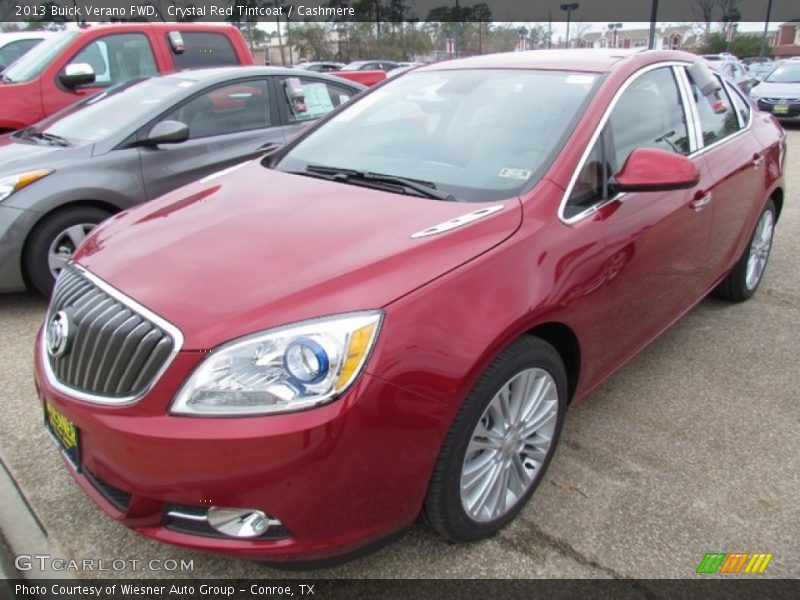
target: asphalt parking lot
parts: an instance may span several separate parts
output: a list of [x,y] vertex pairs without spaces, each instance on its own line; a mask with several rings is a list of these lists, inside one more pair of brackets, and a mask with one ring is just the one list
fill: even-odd
[[[379,553],[319,573],[280,572],[257,563],[192,552],[143,539],[105,516],[75,485],[43,428],[41,411],[32,386],[32,345],[46,302],[33,294],[0,295],[0,456],[43,527],[52,556],[77,559],[138,560],[140,567],[102,573],[104,577],[276,577],[415,578],[581,577],[683,578],[692,576],[706,552],[766,552],[775,554],[764,577],[800,577],[800,412],[798,406],[800,383],[800,205],[800,127],[788,131],[787,195],[766,276],[754,300],[738,305],[707,299],[569,414],[560,445],[547,477],[519,519],[493,539],[468,545],[448,545],[420,523]],[[168,572],[140,569],[152,559],[193,560],[193,570]],[[13,554],[34,552],[23,541],[8,539]],[[77,577],[96,577],[99,573],[83,570]],[[8,535],[9,521],[0,521],[0,529]]]

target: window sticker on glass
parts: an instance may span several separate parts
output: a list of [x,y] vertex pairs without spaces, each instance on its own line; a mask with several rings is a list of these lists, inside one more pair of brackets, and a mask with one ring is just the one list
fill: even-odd
[[328,92],[326,84],[322,83],[313,83],[309,84],[303,84],[303,89],[305,93],[305,101],[307,112],[306,114],[307,118],[317,118],[333,110],[333,103]]
[[339,104],[343,104],[349,100],[350,98],[350,96],[343,94],[341,94],[337,97],[339,97]]
[[571,84],[575,84],[588,85],[594,83],[595,77],[591,75],[571,75],[566,78],[566,83]]
[[503,167],[499,173],[499,177],[510,179],[514,179],[524,181],[529,179],[533,171],[526,169]]

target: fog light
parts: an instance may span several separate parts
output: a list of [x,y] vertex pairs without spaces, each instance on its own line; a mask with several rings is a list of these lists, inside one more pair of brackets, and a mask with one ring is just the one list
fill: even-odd
[[223,534],[228,536],[242,538],[250,538],[259,536],[266,532],[270,525],[269,519],[265,513],[259,510],[230,508],[210,507],[206,516],[208,524],[213,528]]

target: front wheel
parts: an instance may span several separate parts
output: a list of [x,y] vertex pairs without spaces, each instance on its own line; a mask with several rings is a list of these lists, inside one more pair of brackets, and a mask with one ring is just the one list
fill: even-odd
[[769,198],[760,216],[745,252],[730,272],[714,291],[716,296],[732,301],[741,302],[748,299],[754,294],[760,283],[765,272],[771,249],[776,219],[776,208],[773,200]]
[[521,510],[540,482],[553,455],[564,419],[567,391],[565,367],[557,351],[541,339],[526,336],[518,340],[501,353],[479,379],[457,415],[446,438],[435,467],[425,502],[424,513],[430,525],[447,538],[459,541],[477,540],[492,535],[512,520]]
[[110,212],[94,207],[83,206],[74,208],[63,209],[47,217],[35,228],[26,246],[23,258],[26,275],[31,285],[42,294],[48,297],[51,293],[57,276],[70,259],[82,241],[95,226],[110,216]]

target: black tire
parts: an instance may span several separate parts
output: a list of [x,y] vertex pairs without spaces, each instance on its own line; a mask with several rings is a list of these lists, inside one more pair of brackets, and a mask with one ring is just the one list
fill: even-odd
[[[27,241],[23,254],[23,268],[30,286],[45,296],[49,296],[52,292],[55,281],[48,262],[48,256],[51,247],[63,232],[74,226],[81,225],[88,225],[95,226],[111,216],[109,212],[96,207],[86,206],[62,209],[49,215],[37,224]],[[75,250],[67,244],[64,249]]]
[[[424,505],[423,514],[430,526],[446,538],[456,541],[472,541],[491,536],[515,518],[531,496],[542,479],[553,456],[564,420],[567,398],[567,378],[563,362],[559,354],[551,345],[536,337],[526,336],[514,342],[497,357],[480,377],[457,414],[445,439],[432,475]],[[461,497],[461,478],[468,447],[476,427],[485,417],[484,413],[497,393],[516,375],[530,368],[541,369],[551,376],[555,384],[557,395],[555,428],[550,446],[528,490],[519,497],[506,513],[492,520],[479,521],[468,514],[463,505]]]
[[[761,213],[752,234],[742,255],[723,281],[715,289],[713,294],[723,299],[736,302],[742,302],[750,298],[758,288],[766,269],[771,248],[777,213],[773,200],[769,199]],[[748,264],[753,253],[760,250],[754,249],[754,240],[759,232],[759,227],[765,218],[771,219],[771,230],[769,236],[769,243],[766,249],[766,254],[763,258],[764,262],[763,267],[754,283],[751,280],[748,284]]]

